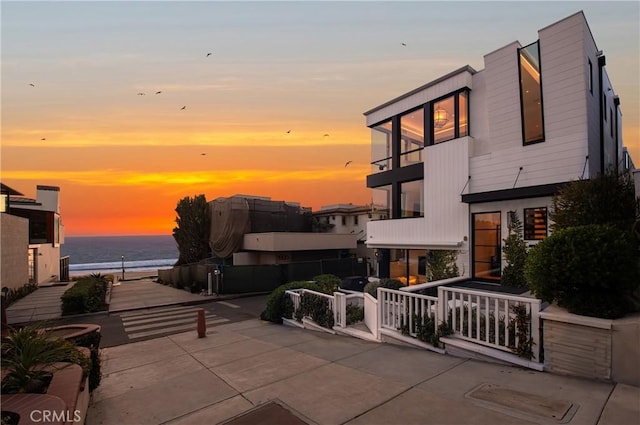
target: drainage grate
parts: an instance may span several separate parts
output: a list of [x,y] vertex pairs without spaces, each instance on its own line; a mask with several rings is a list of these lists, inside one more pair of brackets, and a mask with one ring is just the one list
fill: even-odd
[[493,403],[528,414],[555,420],[560,422],[573,407],[573,403],[563,400],[553,399],[508,388],[501,387],[494,384],[484,384],[479,387],[468,394],[468,397]]
[[259,424],[270,425],[274,424],[283,425],[308,425],[308,423],[304,421],[279,402],[272,401],[252,409],[223,423],[225,425],[261,425]]

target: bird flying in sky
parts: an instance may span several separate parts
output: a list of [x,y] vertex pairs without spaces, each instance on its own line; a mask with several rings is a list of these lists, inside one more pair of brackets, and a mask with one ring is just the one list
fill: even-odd
[[36,86],[32,83],[28,84],[32,87],[34,87]]
[[401,43],[401,45],[406,47],[407,45],[405,43]]
[[41,138],[42,141],[45,141],[47,139],[45,138]]
[[291,130],[289,130],[288,129],[287,134],[291,133]]
[[345,167],[346,167],[351,163],[353,162],[350,160],[345,163]]
[[144,93],[141,92],[137,93],[137,95],[142,96],[146,94]]
[[206,57],[208,57],[213,54],[210,52],[206,54]]
[[161,94],[162,92],[163,91],[158,91],[154,94],[158,95],[156,94]]
[[186,108],[186,106],[184,106],[179,110],[185,110]]
[[329,137],[329,134],[324,134],[323,137]]
[[202,156],[205,156],[207,154],[205,153],[201,153]]

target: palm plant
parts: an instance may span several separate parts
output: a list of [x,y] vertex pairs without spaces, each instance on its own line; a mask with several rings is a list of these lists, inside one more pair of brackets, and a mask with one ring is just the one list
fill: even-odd
[[[77,364],[81,366],[86,375],[90,369],[90,360],[72,343],[61,338],[51,337],[36,326],[26,326],[11,333],[2,343],[1,349],[2,353],[1,364],[6,373],[2,383],[2,393],[24,393],[43,392],[52,373],[71,364]],[[63,362],[67,365],[58,365]]]

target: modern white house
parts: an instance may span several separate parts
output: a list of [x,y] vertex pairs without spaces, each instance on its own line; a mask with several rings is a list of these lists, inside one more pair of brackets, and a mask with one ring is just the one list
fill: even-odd
[[60,247],[64,242],[64,227],[61,220],[59,196],[60,188],[53,186],[37,185],[35,199],[26,197],[21,193],[3,184],[2,189],[2,210],[0,216],[0,223],[2,231],[2,246],[1,283],[2,287],[13,288],[19,287],[27,283],[34,283],[38,284],[68,279],[68,259],[60,257]]
[[366,245],[379,251],[380,277],[397,277],[418,283],[425,282],[424,259],[430,250],[457,250],[459,270],[470,278],[481,281],[499,281],[504,263],[500,245],[506,236],[509,212],[515,210],[524,226],[524,239],[530,246],[549,235],[549,213],[552,197],[560,187],[570,181],[594,176],[609,170],[621,172],[634,167],[622,142],[620,101],[607,74],[605,56],[595,42],[583,12],[579,12],[537,31],[538,39],[512,42],[484,55],[484,69],[478,70],[465,66],[365,112],[366,124],[371,130],[372,173],[367,176],[367,186],[372,189],[374,202],[389,210],[389,219],[368,222]]

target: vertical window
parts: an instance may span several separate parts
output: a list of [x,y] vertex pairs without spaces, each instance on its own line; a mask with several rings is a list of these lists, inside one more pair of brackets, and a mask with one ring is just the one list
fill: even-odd
[[613,115],[613,111],[610,107],[610,114],[609,114],[611,118],[610,121],[610,134],[612,138],[614,135],[614,122]]
[[358,226],[357,225],[359,224],[359,220],[358,215],[355,215],[354,218],[354,225]]
[[468,92],[460,92],[458,98],[459,102],[458,109],[459,125],[458,123],[459,133],[458,137],[469,136],[468,113]]
[[424,192],[423,187],[424,180],[417,180],[415,181],[400,183],[401,189],[401,199],[400,203],[401,209],[401,217],[420,217],[424,216],[424,207],[423,196]]
[[433,142],[435,144],[455,138],[455,96],[451,96],[437,102],[434,102],[432,107],[433,113],[432,112],[434,132]]
[[536,208],[524,209],[524,240],[541,240],[547,237],[547,209],[545,206],[540,208]]
[[385,213],[381,218],[390,217],[390,213],[392,204],[391,199],[391,195],[392,185],[386,185],[378,187],[372,189],[372,201],[375,207]]
[[588,88],[590,93],[593,94],[593,70],[592,63],[590,59],[588,59],[588,68],[587,72],[588,72],[587,78],[588,84]]
[[422,162],[422,151],[424,147],[424,107],[400,116],[400,156],[400,165],[405,166],[417,163]]
[[343,226],[346,225],[346,216],[343,215],[341,218],[341,221]]
[[521,100],[522,130],[523,132],[523,144],[525,145],[544,141],[542,92],[541,87],[541,76],[539,50],[539,41],[519,49],[520,96]]
[[371,128],[372,152],[372,156],[371,160],[372,166],[372,173],[376,173],[389,170],[391,166],[392,148],[392,121],[388,121]]
[[492,212],[490,213],[479,213],[473,214],[473,277],[478,279],[499,280],[501,275],[501,212]]

